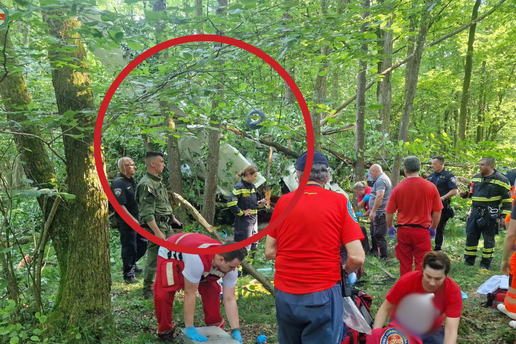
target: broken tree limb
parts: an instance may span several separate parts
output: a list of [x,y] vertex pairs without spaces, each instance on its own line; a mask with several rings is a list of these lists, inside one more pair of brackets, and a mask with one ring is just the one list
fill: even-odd
[[[174,197],[182,203],[183,203],[196,219],[205,229],[211,237],[221,242],[225,242],[224,238],[217,232],[213,226],[208,223],[195,207],[193,207],[190,203],[177,193],[174,193]],[[262,284],[265,289],[274,296],[274,287],[268,279],[246,262],[242,260],[242,268],[246,271]]]
[[391,278],[396,279],[396,277],[391,274],[386,270],[372,262],[366,258],[365,261],[372,265],[381,270],[387,275]]
[[[427,48],[433,46],[441,42],[446,39],[451,37],[463,31],[468,28],[472,25],[477,23],[484,19],[494,12],[497,8],[503,4],[507,0],[500,0],[491,10],[478,17],[474,20],[464,25],[452,32],[451,32],[428,44],[424,46]],[[397,68],[403,65],[413,58],[415,54],[411,54],[401,61],[393,65],[389,68],[376,75],[366,86],[366,91],[373,86],[380,77],[385,75]],[[346,108],[351,103],[356,100],[356,94],[355,94],[349,98],[334,109],[328,116],[321,120],[321,125],[324,125],[327,120],[331,118],[338,118],[342,114],[342,110]]]

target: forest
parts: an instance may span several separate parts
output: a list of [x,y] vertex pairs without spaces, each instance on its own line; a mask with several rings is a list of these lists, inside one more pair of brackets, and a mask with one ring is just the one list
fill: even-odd
[[[380,164],[395,185],[403,179],[401,161],[410,154],[421,158],[423,176],[431,173],[431,158],[439,153],[446,158],[446,167],[459,177],[459,188],[466,191],[483,155],[496,158],[496,169],[516,169],[516,131],[510,123],[516,120],[516,44],[516,4],[509,0],[296,0],[0,0],[8,14],[0,30],[0,343],[155,343],[156,324],[152,300],[141,300],[141,286],[122,283],[119,232],[110,226],[111,211],[96,168],[101,165],[109,183],[118,175],[117,159],[128,155],[136,163],[136,181],[145,173],[144,157],[147,151],[165,152],[167,188],[192,204],[219,233],[233,234],[232,217],[226,208],[227,190],[238,181],[230,155],[239,153],[258,168],[265,181],[260,190],[281,197],[281,183],[300,154],[307,150],[307,134],[301,106],[306,103],[314,134],[314,147],[329,157],[333,180],[353,198],[353,183],[363,179],[370,164]],[[476,287],[490,276],[498,274],[504,230],[499,233],[492,270],[483,273],[462,265],[465,221],[468,201],[455,197],[451,203],[457,214],[451,225],[447,252],[453,262],[451,274],[468,295],[459,334],[459,343],[513,343],[515,334],[500,315],[480,307],[481,295],[475,295]],[[250,276],[237,281],[244,343],[254,343],[258,335],[267,334],[269,343],[276,343],[275,298]],[[215,40],[197,41],[170,46],[141,60],[122,80],[118,75],[135,59],[162,42],[189,35],[217,35],[239,40],[256,48],[276,61],[296,83],[301,99],[270,63],[242,48]],[[387,262],[373,261],[364,267],[366,279],[363,289],[374,297],[373,316],[393,282],[385,282],[385,273],[398,274],[397,261],[393,258]],[[173,199],[175,214],[188,231],[206,233],[181,201]],[[261,243],[253,266],[263,271],[271,270]],[[108,91],[113,93],[104,110],[101,133],[95,127]],[[99,135],[102,161],[95,160],[94,141]],[[201,322],[202,311],[199,301],[195,321]],[[181,307],[173,316],[181,323]]]

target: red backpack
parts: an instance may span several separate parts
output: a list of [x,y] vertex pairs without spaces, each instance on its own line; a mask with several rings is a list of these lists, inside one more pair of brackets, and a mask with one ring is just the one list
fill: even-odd
[[[362,314],[371,327],[372,328],[374,323],[374,319],[370,316],[370,308],[372,304],[372,297],[357,289],[352,288],[351,294],[354,298],[355,303]],[[360,333],[352,329],[349,329],[346,336],[340,344],[366,344],[366,333]]]
[[491,293],[488,293],[486,302],[482,302],[481,305],[487,308],[489,307],[494,308],[496,309],[498,304],[502,303],[503,305],[507,290],[508,289],[502,289],[498,288],[498,289]]

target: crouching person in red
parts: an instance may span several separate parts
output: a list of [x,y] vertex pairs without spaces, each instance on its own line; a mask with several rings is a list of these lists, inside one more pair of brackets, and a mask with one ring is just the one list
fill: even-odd
[[[462,297],[460,287],[448,276],[451,266],[449,258],[443,252],[429,252],[424,256],[422,270],[411,271],[403,275],[388,292],[385,300],[376,315],[373,329],[381,329],[390,313],[391,320],[390,327],[398,327],[404,321],[397,322],[401,316],[396,312],[403,298],[410,294],[426,294],[433,293],[433,305],[435,309],[429,325],[430,330],[423,333],[418,333],[418,340],[410,340],[411,343],[421,342],[425,344],[455,344],[457,340],[458,330],[462,307]],[[389,335],[382,332],[379,334],[383,337]],[[378,331],[373,330],[373,335],[378,335]],[[446,316],[445,327],[441,327]],[[368,343],[377,343],[368,339]]]
[[[240,249],[230,252],[218,254],[203,254],[199,255],[170,251],[164,247],[160,247],[158,254],[158,262],[156,278],[154,285],[154,304],[158,325],[158,336],[161,342],[172,342],[176,326],[172,321],[173,304],[176,291],[184,289],[184,321],[187,335],[190,339],[198,341],[207,341],[206,337],[200,335],[194,326],[194,314],[196,302],[196,292],[198,291],[202,299],[205,324],[209,326],[218,326],[223,329],[225,322],[220,313],[220,294],[221,288],[217,281],[223,277],[223,297],[226,314],[228,318],[233,338],[242,343],[239,325],[239,317],[235,294],[235,289],[237,278],[237,268],[245,258],[246,253],[245,249]],[[167,238],[168,242],[188,247],[202,248],[222,246],[220,242],[202,234],[192,233],[179,233]]]

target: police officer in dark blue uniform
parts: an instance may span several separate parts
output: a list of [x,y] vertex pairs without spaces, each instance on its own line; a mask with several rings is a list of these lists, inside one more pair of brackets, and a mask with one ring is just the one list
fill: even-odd
[[482,235],[484,239],[484,246],[480,268],[489,269],[494,253],[495,239],[498,229],[498,219],[510,213],[512,200],[511,197],[509,180],[494,168],[494,158],[489,157],[485,157],[481,159],[479,166],[480,173],[474,176],[471,180],[470,190],[459,193],[462,198],[472,197],[471,215],[468,219],[466,230],[467,235],[465,253],[464,257],[466,265],[474,265],[480,237]]
[[[135,273],[139,273],[143,269],[136,267],[136,262],[145,254],[147,247],[147,239],[131,228],[116,212],[115,216],[118,229],[120,233],[120,240],[122,248],[123,275],[125,282],[130,284],[140,282],[135,277]],[[112,182],[111,189],[118,202],[127,214],[138,224],[138,206],[135,200],[135,195],[136,183],[133,178],[136,168],[133,160],[127,157],[124,157],[118,160],[118,166],[120,170],[120,175]]]
[[443,156],[437,155],[432,158],[432,169],[435,171],[426,179],[438,187],[437,188],[443,205],[440,221],[436,229],[435,246],[433,251],[441,251],[444,238],[444,231],[446,223],[449,219],[454,217],[454,212],[450,204],[451,202],[451,198],[457,194],[458,188],[454,175],[450,172],[444,169],[444,164],[445,160]]

